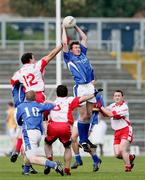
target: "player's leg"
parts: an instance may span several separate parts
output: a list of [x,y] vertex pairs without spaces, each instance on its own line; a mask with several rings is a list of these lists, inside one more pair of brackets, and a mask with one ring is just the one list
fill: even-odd
[[[124,159],[123,160],[125,164],[125,170],[126,172],[130,172],[134,165],[133,162],[135,158],[135,155],[132,155],[128,153],[129,144],[130,144],[128,140],[126,139],[121,139],[122,133],[121,134],[118,130],[118,132],[115,132],[114,147],[114,151],[116,158],[120,159]],[[124,134],[123,138],[128,138],[128,135],[126,134]]]
[[90,125],[90,121],[88,116],[87,113],[86,105],[82,105],[82,106],[78,108],[79,113],[80,117],[79,115],[78,126],[79,142],[81,147],[83,148],[85,152],[91,152],[91,151],[87,143],[89,130]]
[[120,145],[118,144],[114,144],[113,148],[114,148],[115,157],[119,159],[123,159],[122,156],[121,150],[120,149]]
[[[52,146],[52,143],[50,142],[45,139],[45,143],[44,147],[46,158],[51,161],[53,160]],[[47,166],[46,166],[44,170],[44,174],[46,175],[50,173],[51,168]]]
[[130,172],[132,168],[130,162],[128,148],[129,150],[129,144],[130,144],[128,140],[124,139],[122,139],[120,145],[120,151],[122,155],[123,160],[125,165],[125,170],[126,172]]
[[[78,108],[80,116],[80,118],[78,122],[78,130],[80,141],[81,146],[83,147],[84,151],[89,152],[91,152],[90,147],[91,146],[93,145],[90,142],[86,142],[88,141],[89,130],[90,124],[90,119],[92,114],[93,104],[94,102],[95,104],[96,100],[95,98],[92,98],[89,102],[81,104],[82,106]],[[76,91],[75,95],[80,96],[86,95],[93,94],[95,90],[94,89],[94,85],[93,87],[92,83],[90,83],[86,85],[79,85],[76,90],[75,93]],[[93,148],[95,148],[94,146]]]
[[129,126],[124,128],[120,131],[122,132],[121,136],[120,149],[122,153],[122,155],[125,165],[125,170],[126,172],[130,172],[133,167],[134,167],[134,163],[135,155],[133,154],[129,154],[129,149],[130,143],[131,143],[133,139],[133,135],[132,128],[133,127]]
[[91,148],[91,150],[90,154],[92,158],[93,162],[93,170],[94,172],[99,170],[100,166],[102,162],[102,160],[97,156],[96,152],[96,148]]
[[26,154],[28,159],[29,159],[30,163],[44,166],[45,167],[49,167],[53,169],[55,169],[55,171],[63,176],[64,175],[63,170],[63,169],[60,163],[52,161],[49,160],[39,155],[38,156],[32,153],[32,152],[31,150],[31,155],[28,155],[28,153]]
[[22,169],[22,173],[24,176],[26,171],[26,175],[30,173],[29,172],[32,174],[37,174],[38,172],[32,165],[28,160],[26,157],[23,147],[23,145],[21,149],[21,153],[23,160]]
[[64,174],[67,175],[71,175],[70,167],[72,158],[71,145],[71,128],[69,123],[63,122],[65,123],[61,122],[63,123],[57,123],[57,135],[60,141],[63,145],[65,149],[64,154]]
[[24,165],[22,165],[22,174],[25,175],[29,175],[30,171],[30,167],[31,163],[30,162],[26,156],[25,152],[24,154],[23,152],[23,157]]
[[[80,141],[79,141],[84,150],[84,151],[89,152],[91,152],[90,148],[96,148],[96,145],[92,144],[90,140],[88,139],[90,127],[90,118],[92,110],[93,104],[88,102],[86,103],[88,108],[86,109],[84,106],[79,108],[80,112],[79,110],[80,113],[80,119],[83,119],[81,118],[82,116],[85,120],[83,121],[78,121],[78,130]],[[87,117],[87,119],[84,118],[83,116]],[[86,116],[85,113],[87,112],[88,112]],[[88,111],[89,109],[89,113]]]
[[52,148],[52,144],[48,144],[46,141],[44,147],[46,157],[48,158],[46,159],[53,160],[53,155]]
[[[79,142],[84,149],[85,151],[90,152],[90,150],[86,142],[86,141],[88,138],[89,122],[89,120],[87,116],[86,103],[84,103],[86,102],[82,103],[80,107],[78,109],[79,114],[78,125],[78,126]],[[86,89],[85,85],[76,85],[78,86],[74,86],[73,91],[75,96],[80,96],[80,97],[84,95],[86,95]]]
[[[52,122],[48,124],[47,129],[47,134],[45,138],[45,145],[44,147],[46,158],[51,161],[53,160],[53,155],[52,146],[53,142],[57,139],[57,136],[55,128],[55,124]],[[46,166],[44,170],[44,174],[46,175],[50,173],[51,168],[47,166]]]
[[71,138],[72,142],[72,148],[74,152],[75,158],[75,162],[72,164],[71,169],[75,169],[79,166],[83,165],[83,164],[80,154],[79,150],[78,137],[78,125],[77,127],[78,122],[76,120],[74,124],[75,125],[73,125]]
[[64,173],[66,175],[71,175],[70,168],[72,156],[71,148],[70,144],[71,146],[71,141],[69,141],[65,143],[64,146],[65,149],[64,154],[64,160],[65,164]]
[[30,163],[40,165],[47,167],[49,167],[55,169],[55,171],[63,176],[63,169],[60,164],[61,163],[59,163],[52,161],[49,160],[41,156],[38,151],[38,144],[40,143],[41,137],[41,132],[38,130],[28,130],[26,134],[23,134],[24,146],[24,147],[28,147],[26,151],[25,152],[26,156]]

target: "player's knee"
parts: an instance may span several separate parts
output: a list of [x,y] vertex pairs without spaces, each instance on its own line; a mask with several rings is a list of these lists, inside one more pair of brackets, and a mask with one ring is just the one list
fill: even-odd
[[71,139],[72,143],[76,143],[77,141],[77,137],[76,136],[72,136]]
[[69,142],[63,143],[64,148],[70,148],[71,146],[71,141],[67,141]]
[[53,145],[51,144],[55,141],[49,141],[47,138],[46,136],[44,140],[46,144],[51,145]]

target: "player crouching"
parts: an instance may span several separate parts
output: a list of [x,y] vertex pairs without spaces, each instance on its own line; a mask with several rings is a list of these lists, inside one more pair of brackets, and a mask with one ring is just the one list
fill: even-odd
[[30,163],[35,164],[41,165],[47,167],[51,167],[49,168],[55,169],[55,171],[63,176],[64,175],[63,170],[60,163],[48,160],[38,154],[38,149],[42,134],[42,113],[47,110],[50,110],[54,108],[54,104],[50,103],[41,104],[36,102],[35,99],[35,93],[34,91],[30,91],[26,93],[26,101],[20,104],[17,108],[17,115],[16,113],[18,125],[22,126],[22,136],[23,140],[24,150],[26,157],[25,164],[23,170],[23,174],[28,176],[30,168]]

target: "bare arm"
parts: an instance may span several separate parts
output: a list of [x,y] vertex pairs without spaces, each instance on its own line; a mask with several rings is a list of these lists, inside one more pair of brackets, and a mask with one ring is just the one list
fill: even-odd
[[109,117],[113,117],[114,116],[113,113],[104,107],[102,105],[101,109],[104,114]]
[[87,37],[85,33],[76,25],[74,28],[75,28],[75,29],[78,33],[81,39],[81,44],[86,47],[87,47]]
[[62,25],[62,36],[63,50],[64,52],[68,52],[67,38],[66,28]]
[[94,97],[94,94],[90,94],[92,95],[84,96],[80,97],[79,102],[80,104]]
[[46,103],[50,103],[54,105],[56,104],[52,101],[47,99],[47,101],[46,99],[44,103],[48,104]]
[[57,47],[52,50],[49,54],[44,57],[47,63],[48,63],[59,53],[62,49],[62,45],[61,45]]

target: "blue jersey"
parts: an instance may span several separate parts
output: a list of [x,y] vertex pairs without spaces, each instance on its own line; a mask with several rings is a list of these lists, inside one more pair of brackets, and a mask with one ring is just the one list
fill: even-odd
[[88,48],[86,48],[82,45],[80,45],[81,49],[81,54],[78,56],[74,55],[71,51],[65,52],[64,53],[64,60],[66,64],[74,79],[76,85],[82,84],[86,84],[92,81],[93,79],[94,81],[94,74],[93,69],[86,55],[87,49]]
[[23,102],[24,102],[25,97],[24,86],[20,83],[19,83],[15,85],[14,86],[12,90],[12,93],[14,105],[16,107]]
[[42,112],[47,111],[45,110],[50,110],[54,108],[54,105],[50,103],[46,104],[36,103],[38,102],[32,101],[28,101],[21,103],[17,108],[17,113],[16,117],[18,124],[19,125],[23,127],[23,131],[28,130],[38,129],[39,130],[42,132],[43,131],[42,124]]

